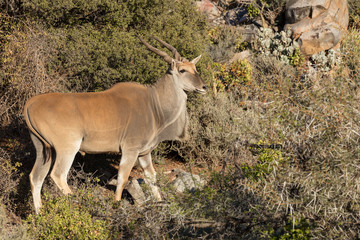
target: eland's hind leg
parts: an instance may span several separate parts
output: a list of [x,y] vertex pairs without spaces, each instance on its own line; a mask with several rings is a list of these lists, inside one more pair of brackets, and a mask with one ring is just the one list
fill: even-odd
[[[51,151],[44,151],[44,146],[43,144],[34,134],[30,133],[30,135],[36,150],[36,160],[32,170],[29,176],[30,180],[31,189],[36,213],[38,213],[40,208],[41,208],[41,189],[45,178],[49,171],[51,164]],[[47,157],[46,154],[50,154]]]
[[159,201],[161,200],[161,196],[158,188],[156,185],[156,172],[153,166],[151,157],[151,153],[146,154],[146,155],[139,157],[139,162],[144,171],[145,176],[145,180],[147,184],[149,184],[151,189],[153,193],[155,198]]
[[68,146],[55,146],[56,153],[56,157],[54,165],[50,175],[54,182],[65,195],[73,193],[67,183],[67,177],[70,169],[75,157],[76,153],[79,151],[80,147],[81,141],[77,142],[72,144],[68,144]]

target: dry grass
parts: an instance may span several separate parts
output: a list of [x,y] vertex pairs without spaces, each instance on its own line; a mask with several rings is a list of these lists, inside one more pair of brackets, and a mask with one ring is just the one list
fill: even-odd
[[[229,172],[224,179],[218,177],[213,179],[210,192],[215,191],[212,195],[205,190],[201,193],[207,197],[190,200],[189,208],[198,205],[198,216],[206,216],[226,226],[233,224],[243,226],[242,219],[254,219],[255,225],[249,225],[241,230],[228,228],[218,232],[220,237],[226,238],[233,237],[240,232],[245,236],[269,237],[277,235],[265,229],[273,228],[275,232],[284,227],[289,220],[305,218],[309,222],[310,236],[314,238],[343,239],[351,239],[358,238],[360,234],[359,196],[360,192],[359,172],[360,164],[360,143],[359,70],[358,66],[360,41],[358,30],[353,30],[344,42],[342,64],[328,73],[319,72],[310,76],[305,68],[294,69],[274,59],[258,56],[252,59],[253,79],[249,85],[237,86],[234,96],[220,94],[216,97],[207,97],[197,103],[190,113],[190,130],[192,137],[177,149],[187,159],[206,162],[214,167],[228,160]],[[259,158],[250,148],[260,142],[268,146],[279,145],[284,161],[277,163],[275,168],[261,180],[254,181],[245,174],[243,166],[260,166]],[[228,152],[236,138],[241,147],[237,148],[231,159],[227,159]],[[261,218],[270,213],[278,218]],[[259,172],[262,168],[254,168],[253,173]],[[214,200],[208,200],[209,193]]]

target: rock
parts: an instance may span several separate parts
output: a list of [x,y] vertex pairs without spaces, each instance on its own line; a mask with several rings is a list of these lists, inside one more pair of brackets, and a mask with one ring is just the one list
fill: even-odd
[[287,4],[287,8],[285,14],[285,18],[286,16],[287,23],[292,24],[300,21],[308,17],[313,18],[315,18],[319,16],[321,12],[327,11],[325,10],[329,8],[331,0],[318,0],[312,1],[294,0],[290,0]]
[[211,21],[215,20],[215,19],[220,17],[221,13],[221,12],[215,4],[209,0],[204,0],[200,1],[197,1],[196,4],[197,7],[199,11],[200,11],[207,16],[210,22]]
[[177,178],[173,181],[173,186],[174,186],[176,191],[181,193],[185,191],[187,189],[184,182],[181,180],[183,179]]
[[238,60],[243,60],[249,58],[251,56],[251,52],[250,50],[246,50],[238,53],[235,53],[233,57],[229,60],[229,64],[230,63],[234,62]]
[[248,20],[248,11],[245,9],[239,7],[237,8],[231,9],[228,11],[226,13],[224,17],[226,23],[234,26],[238,25]]
[[115,179],[110,180],[108,183],[108,185],[117,186],[117,179],[113,178]]
[[130,194],[132,197],[135,203],[141,205],[146,201],[146,198],[144,193],[139,183],[143,181],[142,179],[132,179],[130,182],[129,180],[125,188]]
[[241,32],[242,36],[242,41],[250,42],[254,42],[257,38],[258,30],[259,29],[256,25],[252,24],[245,26],[245,28],[238,30]]
[[[140,185],[143,181],[142,179],[133,179],[129,181],[128,181],[125,187],[125,188],[129,193],[133,199],[136,204],[138,204],[142,205],[146,200],[146,199],[145,195]],[[117,180],[115,179],[111,179],[113,180],[109,181],[108,185],[111,185],[116,186],[117,184]]]
[[172,183],[175,188],[177,192],[183,193],[184,191],[188,190],[192,192],[199,188],[203,186],[206,182],[197,175],[186,172],[180,169],[175,169],[174,172],[176,173],[177,177]]
[[316,0],[312,1],[306,0],[290,0],[286,7],[286,21],[285,30],[291,29],[293,38],[298,40],[302,53],[306,55],[312,55],[321,51],[327,50],[332,48],[337,47],[343,37],[346,34],[349,20],[349,14],[346,0]]

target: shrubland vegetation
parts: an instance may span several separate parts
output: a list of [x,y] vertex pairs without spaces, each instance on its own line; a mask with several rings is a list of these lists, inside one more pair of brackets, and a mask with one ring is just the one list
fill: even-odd
[[[1,1],[0,26],[0,205],[0,239],[135,239],[186,238],[223,239],[308,239],[312,238],[341,239],[355,239],[360,237],[359,169],[360,165],[360,87],[360,58],[359,1],[349,0],[351,26],[340,50],[306,58],[295,49],[279,53],[279,46],[285,49],[294,45],[279,33],[279,41],[259,43],[260,49],[241,42],[241,36],[231,27],[210,28],[190,0],[178,2],[165,0],[112,2],[103,0],[93,1],[25,1]],[[166,63],[146,50],[135,37],[135,32],[147,37],[156,35],[175,46],[188,60],[203,53],[198,69],[213,90],[206,96],[191,95],[189,103],[189,137],[183,142],[163,143],[156,152],[156,159],[160,168],[164,157],[177,157],[190,169],[201,166],[208,183],[201,189],[178,195],[166,176],[159,170],[159,183],[165,203],[157,203],[149,197],[144,206],[133,205],[124,200],[121,204],[113,201],[113,192],[105,189],[102,177],[86,170],[86,164],[71,171],[70,181],[75,193],[71,196],[62,196],[50,180],[45,181],[43,193],[44,207],[39,215],[34,215],[28,179],[35,154],[21,116],[22,107],[27,99],[37,94],[48,92],[100,91],[119,81],[136,81],[142,83],[151,83],[166,71]],[[272,24],[280,24],[283,1],[258,1],[249,6],[254,14],[262,14]],[[232,54],[249,47],[253,55],[247,60],[227,61]],[[101,155],[101,165],[114,161],[112,156]],[[77,162],[97,161],[90,157],[79,158]],[[263,30],[259,41],[267,40]]]

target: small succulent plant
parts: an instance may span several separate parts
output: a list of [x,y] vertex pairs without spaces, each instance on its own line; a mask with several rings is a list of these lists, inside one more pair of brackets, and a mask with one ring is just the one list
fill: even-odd
[[271,29],[267,28],[260,28],[258,34],[259,52],[267,56],[271,55],[274,56],[286,64],[290,64],[294,66],[297,66],[301,64],[303,60],[303,58],[299,50],[299,45],[296,41],[291,38],[291,34],[292,34],[291,30],[283,31],[279,32],[275,32]]
[[338,50],[335,50],[331,49],[327,51],[322,51],[318,53],[311,56],[310,60],[312,64],[310,65],[314,68],[322,72],[327,72],[331,70],[332,68],[333,67],[340,64],[341,62],[341,58]]

